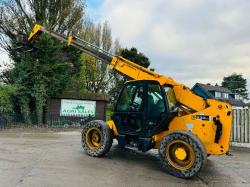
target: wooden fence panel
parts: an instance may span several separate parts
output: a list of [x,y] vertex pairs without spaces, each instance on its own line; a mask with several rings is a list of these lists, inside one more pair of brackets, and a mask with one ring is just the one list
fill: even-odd
[[248,130],[247,129],[248,137],[248,143],[250,143],[250,109],[248,109],[247,116],[247,128]]
[[236,127],[237,135],[236,142],[240,142],[240,110],[237,110],[236,121]]
[[236,134],[236,130],[235,126],[236,120],[234,116],[236,115],[236,110],[233,110],[233,113],[231,114],[233,114],[232,127],[231,139],[232,143],[235,139]]
[[244,121],[244,109],[243,109],[241,110],[240,111],[240,142],[244,143],[244,135],[245,137],[244,128],[244,124],[245,126]]
[[247,143],[248,142],[248,138],[249,136],[247,126],[248,128],[248,121],[247,120],[248,116],[247,118],[248,110],[246,109],[244,109],[244,135],[245,133],[244,142]]
[[232,130],[231,137],[231,141],[233,142],[246,143],[250,143],[250,109],[234,109],[233,112]]

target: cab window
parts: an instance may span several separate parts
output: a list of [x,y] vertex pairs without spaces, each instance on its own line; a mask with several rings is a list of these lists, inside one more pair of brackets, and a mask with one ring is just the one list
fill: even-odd
[[177,102],[173,88],[170,86],[164,86],[164,91],[165,89],[167,99],[170,112],[175,110],[176,108]]
[[165,107],[164,100],[161,92],[161,88],[159,84],[149,84],[148,87],[148,95],[147,93],[148,101],[148,115],[158,116],[160,114],[166,111]]
[[144,91],[143,84],[138,84],[136,85],[128,85],[124,88],[119,100],[117,106],[116,110],[122,112],[140,111],[142,111],[143,101],[143,95]]

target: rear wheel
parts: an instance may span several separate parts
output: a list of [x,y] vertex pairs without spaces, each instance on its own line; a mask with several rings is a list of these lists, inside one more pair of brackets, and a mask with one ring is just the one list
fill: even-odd
[[162,139],[159,151],[160,160],[163,167],[167,172],[175,176],[182,178],[189,178],[193,177],[196,173],[200,171],[205,164],[207,158],[207,154],[203,144],[201,142],[197,137],[190,133],[185,131],[177,131],[167,136]]
[[88,155],[95,157],[100,157],[106,154],[110,149],[112,145],[113,141],[113,135],[112,131],[104,121],[99,120],[95,120],[90,122],[85,125],[82,131],[82,145],[83,149],[87,152]]

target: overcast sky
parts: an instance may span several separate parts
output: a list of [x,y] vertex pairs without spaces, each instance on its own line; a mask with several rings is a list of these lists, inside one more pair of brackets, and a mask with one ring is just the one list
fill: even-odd
[[234,73],[241,73],[244,77],[248,79],[248,89],[250,90],[250,11],[250,1],[246,0],[136,0],[87,0],[89,10],[88,15],[93,17],[96,22],[107,20],[112,28],[113,36],[118,38],[123,46],[128,47],[135,46],[151,59],[151,65],[158,72],[165,75],[170,76],[176,80],[185,84],[191,87],[197,82],[205,83],[220,84],[224,76]]
[[[136,47],[151,59],[151,67],[155,68],[157,72],[173,78],[191,87],[197,82],[205,83],[220,84],[224,76],[234,73],[241,73],[244,77],[248,79],[248,89],[250,90],[250,9],[250,0],[87,0],[88,11],[87,15],[96,22],[108,21],[112,29],[113,36],[119,38],[123,47]],[[7,58],[0,51],[0,61]]]

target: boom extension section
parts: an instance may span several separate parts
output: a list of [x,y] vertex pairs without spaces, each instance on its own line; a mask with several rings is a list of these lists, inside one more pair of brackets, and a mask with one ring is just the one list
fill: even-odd
[[108,64],[110,64],[110,63],[112,59],[112,55],[106,51],[92,44],[77,37],[73,37],[71,36],[67,37],[58,33],[51,31],[48,30],[42,26],[38,24],[36,24],[33,29],[28,38],[28,40],[32,42],[33,41],[42,33],[45,33],[61,41],[67,42],[69,46],[70,45],[71,45],[84,52],[101,60]]
[[[92,44],[77,37],[69,36],[67,37],[58,33],[51,31],[48,30],[44,27],[38,24],[36,24],[33,29],[28,38],[30,42],[34,41],[41,33],[45,33],[61,41],[67,42],[68,44],[73,46],[82,51],[101,60],[106,63],[110,66],[110,69],[113,69],[124,75],[125,75],[135,80],[156,80],[162,77],[162,76],[158,74],[132,62],[119,56],[115,56],[104,50]],[[176,84],[172,79],[169,84]]]

